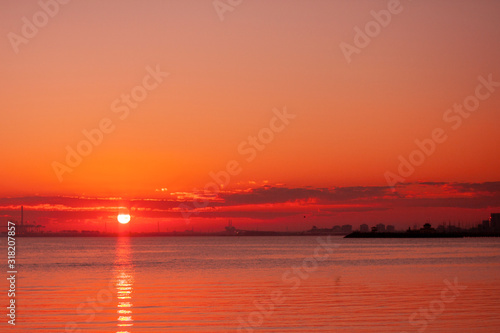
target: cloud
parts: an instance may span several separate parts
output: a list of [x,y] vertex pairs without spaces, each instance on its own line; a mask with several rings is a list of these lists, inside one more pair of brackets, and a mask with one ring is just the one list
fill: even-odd
[[[133,199],[54,196],[35,196],[12,198],[0,198],[0,216],[18,219],[20,206],[24,205],[30,219],[39,219],[43,220],[56,219],[60,221],[71,220],[108,218],[115,215],[119,207],[129,207],[137,217],[161,219],[175,218],[182,219],[182,213],[178,205],[183,204],[192,207],[193,217],[206,218],[229,218],[270,219],[310,214],[316,217],[327,216],[338,213],[365,213],[420,207],[424,208],[492,209],[500,206],[500,182],[468,183],[420,182],[400,185],[396,194],[387,186],[362,186],[325,188],[303,187],[295,188],[267,185],[255,188],[222,191],[216,195],[199,196],[199,193],[191,195],[175,196],[163,199],[139,198]],[[195,208],[193,200],[203,198],[210,198],[208,204],[202,208]]]
[[329,189],[325,188],[291,188],[264,186],[264,187],[253,189],[248,192],[242,193],[220,194],[226,204],[238,204],[236,205],[247,204],[280,203],[314,199],[319,203],[329,203],[340,202],[364,199],[377,199],[386,196],[393,196],[390,188],[386,187],[342,187]]

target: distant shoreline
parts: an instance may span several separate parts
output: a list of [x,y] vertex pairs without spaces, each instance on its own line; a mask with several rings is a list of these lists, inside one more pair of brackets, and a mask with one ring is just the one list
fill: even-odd
[[[485,233],[469,232],[439,233],[424,233],[411,231],[403,232],[362,232],[356,231],[348,234],[344,233],[322,233],[300,232],[285,232],[263,231],[250,231],[242,233],[232,234],[221,232],[210,233],[194,232],[141,233],[101,233],[97,232],[79,233],[39,233],[19,234],[15,237],[26,238],[49,238],[58,237],[71,238],[76,237],[80,238],[97,237],[121,237],[125,236],[130,237],[260,237],[282,237],[291,236],[295,237],[312,236],[334,236],[346,238],[458,238],[481,237],[500,237],[500,232],[483,232]],[[3,236],[7,233],[1,233]]]
[[[298,232],[286,232],[264,231],[247,231],[236,233],[214,232],[175,232],[133,233],[105,233],[97,232],[77,233],[55,232],[17,234],[16,237],[24,238],[25,237],[35,238],[40,237],[48,237],[46,238],[55,237],[120,237],[124,236],[135,237],[245,237],[268,236],[272,237],[295,236],[321,236],[328,235],[332,236],[345,237],[348,233],[320,233]],[[6,235],[3,231],[1,234]]]
[[460,232],[428,232],[430,233],[414,231],[400,232],[361,232],[357,231],[352,233],[345,236],[344,238],[455,238],[478,237],[500,237],[500,232],[466,232],[468,231]]

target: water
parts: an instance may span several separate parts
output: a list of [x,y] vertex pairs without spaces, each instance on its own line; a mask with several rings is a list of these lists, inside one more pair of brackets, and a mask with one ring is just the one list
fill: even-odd
[[[325,246],[315,237],[240,237],[126,238],[26,238],[17,240],[18,277],[16,299],[18,332],[264,332],[418,332],[499,332],[500,322],[500,238],[442,239],[365,239],[321,238]],[[9,329],[5,313],[0,332]],[[6,294],[2,298],[2,309],[8,303]],[[5,244],[2,239],[1,250],[7,258]],[[2,290],[8,290],[6,282],[3,278]],[[2,259],[2,270],[6,273],[7,268]],[[459,286],[451,290],[449,284]]]

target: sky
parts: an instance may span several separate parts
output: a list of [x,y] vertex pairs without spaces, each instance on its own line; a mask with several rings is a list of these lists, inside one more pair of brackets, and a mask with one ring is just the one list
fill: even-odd
[[500,208],[500,132],[498,126],[500,119],[500,30],[498,1],[405,1],[284,1],[65,1],[61,0],[17,1],[0,2],[0,97],[2,101],[0,129],[0,223],[19,218],[19,207],[24,204],[26,219],[46,226],[46,230],[101,230],[107,221],[112,225],[120,208],[127,208],[132,216],[131,228],[138,231],[155,230],[158,222],[167,230],[220,230],[230,218],[237,227],[264,230],[303,230],[315,226],[386,223],[402,228],[430,222],[478,223]]

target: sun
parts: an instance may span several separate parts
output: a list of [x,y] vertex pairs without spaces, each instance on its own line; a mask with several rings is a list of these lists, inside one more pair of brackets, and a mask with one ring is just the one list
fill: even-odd
[[130,222],[130,215],[128,214],[118,214],[117,217],[118,222],[122,224],[126,224]]

